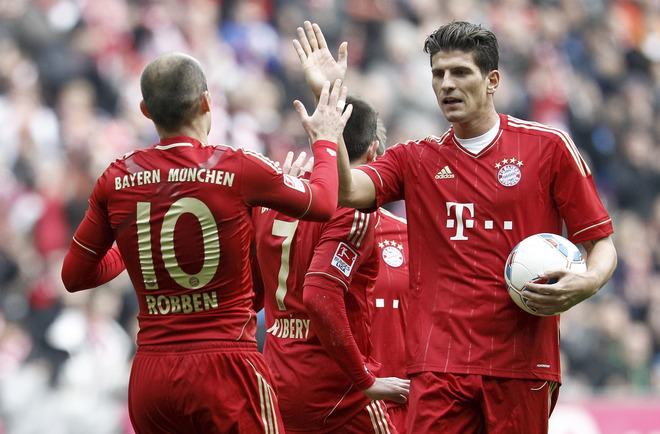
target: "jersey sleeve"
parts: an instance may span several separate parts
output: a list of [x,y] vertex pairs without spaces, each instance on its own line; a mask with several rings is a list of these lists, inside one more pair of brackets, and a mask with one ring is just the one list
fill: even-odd
[[375,383],[375,376],[368,371],[364,362],[364,358],[358,348],[351,330],[345,308],[343,296],[326,288],[306,283],[304,287],[303,299],[309,315],[312,326],[324,349],[356,386],[360,390],[365,390]]
[[336,210],[338,198],[337,145],[332,142],[321,140],[312,145],[314,161],[314,166],[309,180],[304,180],[285,174],[264,157],[258,154],[247,151],[245,153],[244,173],[246,173],[246,181],[243,185],[243,193],[246,203],[252,206],[263,206],[274,209],[297,219],[316,221],[328,221]]
[[579,243],[604,237],[613,233],[612,221],[598,194],[591,171],[570,139],[567,139],[567,143],[558,144],[559,151],[554,156],[553,166],[557,168],[554,179],[552,189],[555,200],[567,227],[568,238],[575,243]]
[[335,217],[325,225],[322,235],[315,249],[313,258],[305,278],[305,284],[311,284],[323,287],[333,288],[339,293],[343,294],[348,291],[351,282],[355,275],[356,271],[364,261],[368,260],[372,253],[374,242],[374,214],[362,212],[358,210],[343,208],[339,208]]
[[371,179],[374,185],[376,193],[376,208],[388,203],[404,199],[404,188],[403,184],[406,155],[406,145],[402,142],[387,149],[383,155],[379,156],[373,161],[356,167],[367,174]]
[[305,278],[304,289],[304,301],[314,329],[325,350],[360,390],[368,389],[376,379],[366,368],[364,355],[360,351],[354,335],[351,329],[346,306],[346,295],[360,265],[371,257],[374,243],[374,215],[366,214],[356,210],[340,208],[339,215],[326,225]]
[[83,220],[76,231],[68,251],[65,256],[62,271],[62,279],[67,291],[72,292],[97,287],[113,279],[125,269],[125,265],[117,247],[114,243],[114,237],[109,223],[105,217],[100,205],[96,200],[100,190],[98,181],[95,190],[90,199],[90,205]]

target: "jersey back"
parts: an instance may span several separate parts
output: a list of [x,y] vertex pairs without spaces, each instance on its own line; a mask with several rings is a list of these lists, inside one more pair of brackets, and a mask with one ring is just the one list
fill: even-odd
[[378,259],[374,248],[374,215],[340,207],[329,223],[318,223],[298,221],[266,208],[254,209],[254,219],[257,258],[263,279],[265,319],[267,330],[263,353],[275,377],[278,393],[278,401],[286,431],[309,430],[316,432],[331,432],[366,407],[370,401],[361,391],[356,389],[348,377],[325,351],[312,326],[303,301],[303,287],[307,279],[318,286],[343,293],[347,315],[352,333],[369,369],[377,372],[377,367],[370,358],[371,349],[369,337],[373,285],[378,271]]
[[175,137],[144,150],[136,151],[114,162],[98,180],[90,199],[89,216],[108,232],[105,240],[116,240],[137,295],[139,306],[138,345],[188,342],[198,340],[255,341],[256,317],[253,307],[254,296],[249,261],[249,249],[252,233],[250,212],[252,205],[299,201],[302,209],[309,204],[309,193],[304,185],[286,185],[280,172],[273,163],[258,154],[223,146],[207,146],[187,137]]

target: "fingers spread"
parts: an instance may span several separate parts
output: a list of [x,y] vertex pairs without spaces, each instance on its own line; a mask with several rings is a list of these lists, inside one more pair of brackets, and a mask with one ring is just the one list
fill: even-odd
[[315,37],[318,42],[318,47],[323,49],[328,47],[326,41],[319,25],[313,22],[312,26],[313,32],[314,30]]

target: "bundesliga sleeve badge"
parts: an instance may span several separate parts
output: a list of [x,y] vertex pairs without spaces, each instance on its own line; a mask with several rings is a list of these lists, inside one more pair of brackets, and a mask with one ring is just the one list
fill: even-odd
[[511,187],[517,185],[520,181],[522,176],[521,167],[523,166],[523,162],[514,158],[506,159],[499,161],[495,164],[495,168],[498,169],[497,178],[500,184],[506,187]]
[[347,278],[349,276],[352,270],[358,256],[357,252],[356,252],[344,242],[340,242],[333,258],[331,264],[344,274]]

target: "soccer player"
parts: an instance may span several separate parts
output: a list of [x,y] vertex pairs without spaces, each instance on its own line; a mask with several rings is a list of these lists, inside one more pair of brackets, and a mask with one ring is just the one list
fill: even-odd
[[113,162],[95,183],[87,213],[75,234],[63,264],[62,279],[69,292],[95,287],[111,280],[126,267],[139,301],[137,348],[129,384],[129,413],[136,433],[171,433],[284,432],[273,388],[272,374],[257,349],[255,336],[256,318],[249,260],[251,234],[250,209],[262,204],[294,217],[322,221],[330,219],[336,208],[336,144],[352,109],[342,113],[346,91],[339,81],[325,84],[319,103],[311,118],[299,101],[294,102],[311,142],[316,165],[308,183],[281,173],[272,162],[259,154],[225,146],[213,146],[206,144],[211,125],[211,102],[204,74],[198,60],[180,53],[166,53],[148,64],[141,75],[142,111],[154,124],[161,141],[148,149],[137,150]]
[[[453,22],[440,27],[426,39],[424,48],[430,57],[432,84],[440,109],[452,127],[442,135],[395,144],[373,162],[350,170],[345,153],[340,145],[340,205],[368,210],[396,200],[406,200],[410,257],[410,292],[406,338],[410,384],[408,432],[479,433],[542,433],[548,431],[548,419],[556,401],[560,382],[559,316],[533,316],[516,307],[506,292],[503,271],[508,252],[522,239],[539,232],[565,233],[575,243],[581,243],[587,254],[587,271],[553,270],[543,276],[558,279],[555,284],[528,284],[529,305],[540,313],[550,315],[565,311],[595,294],[608,281],[616,266],[617,256],[611,237],[613,231],[611,219],[599,198],[590,169],[565,131],[496,112],[493,97],[500,82],[498,43],[495,34],[481,26],[465,22]],[[296,45],[308,83],[345,71],[346,47],[342,43],[337,63],[331,56],[318,26],[306,23],[307,38]]]
[[[406,378],[405,333],[407,317],[407,308],[409,289],[409,280],[408,269],[409,265],[408,250],[407,224],[406,220],[381,207],[376,212],[375,247],[379,253],[380,266],[373,293],[374,299],[374,308],[372,318],[371,337],[374,359],[381,363],[380,375],[384,377],[393,377]],[[392,423],[400,434],[406,434],[408,403],[387,400],[386,405]],[[377,137],[379,144],[377,155],[382,155],[385,149],[386,131],[383,123],[378,119]]]
[[[267,331],[263,353],[274,374],[280,408],[286,432],[307,432],[311,433],[344,432],[376,433],[397,432],[391,424],[384,404],[379,400],[387,398],[405,402],[408,392],[408,380],[396,378],[377,378],[379,366],[370,355],[372,351],[369,338],[373,285],[378,272],[378,258],[374,243],[375,215],[347,208],[338,208],[328,223],[303,222],[266,208],[254,209],[256,255],[263,280],[266,327]],[[376,138],[377,112],[367,101],[350,94],[346,100],[353,105],[353,112],[343,133],[352,165],[373,159],[378,145]]]
[[[380,259],[380,266],[374,289],[374,309],[372,318],[371,339],[374,348],[373,353],[374,359],[381,363],[380,375],[384,377],[393,377],[406,378],[405,334],[407,315],[407,302],[409,290],[407,228],[406,220],[382,208],[376,211],[375,243]],[[406,433],[406,425],[408,402],[396,402],[387,400],[386,404],[392,422],[400,434]]]

